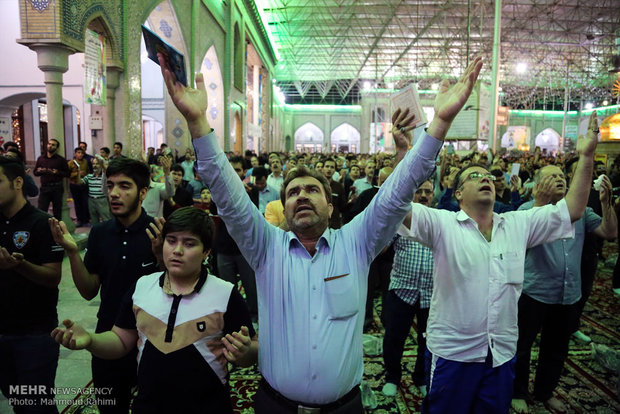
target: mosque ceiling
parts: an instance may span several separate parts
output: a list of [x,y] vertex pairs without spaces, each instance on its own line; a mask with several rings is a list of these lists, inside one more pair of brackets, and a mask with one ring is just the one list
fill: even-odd
[[[278,58],[274,77],[290,103],[353,103],[359,100],[360,92],[366,82],[381,88],[398,88],[416,81],[420,89],[429,89],[445,77],[456,79],[466,65],[468,56],[483,54],[487,65],[480,78],[490,83],[493,47],[495,2],[487,0],[331,0],[254,0],[260,11]],[[617,74],[610,73],[613,56],[619,53],[615,38],[620,38],[620,0],[503,0],[502,5],[500,84],[503,92],[502,103],[514,107],[540,107],[541,102],[553,108],[564,99],[565,87],[568,83],[571,101],[612,99],[610,90]],[[527,65],[526,71],[519,73],[516,66],[521,63]]]

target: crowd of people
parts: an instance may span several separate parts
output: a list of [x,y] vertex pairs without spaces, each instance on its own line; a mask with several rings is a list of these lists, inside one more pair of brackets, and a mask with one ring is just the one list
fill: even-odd
[[[51,399],[60,346],[91,351],[94,388],[114,404],[99,404],[100,413],[126,413],[131,403],[131,389],[138,386],[132,412],[232,412],[227,364],[258,365],[262,378],[253,403],[256,413],[318,412],[363,413],[359,384],[363,376],[362,334],[373,326],[373,301],[381,299],[385,372],[384,395],[395,396],[401,383],[403,346],[416,318],[418,352],[412,380],[424,398],[423,412],[434,413],[528,412],[528,402],[536,399],[556,411],[566,409],[554,395],[572,336],[587,343],[590,339],[579,330],[579,319],[592,288],[597,259],[602,258],[602,240],[616,239],[618,228],[612,188],[620,186],[620,161],[609,168],[594,161],[598,129],[595,114],[591,117],[587,135],[579,138],[576,154],[549,156],[536,149],[533,153],[472,152],[458,155],[443,141],[450,125],[468,98],[483,64],[475,58],[457,84],[442,83],[435,104],[435,118],[413,144],[414,118],[401,108],[392,115],[395,154],[228,153],[222,152],[205,116],[207,101],[202,75],[196,76],[196,89],[181,86],[160,56],[162,72],[170,97],[187,121],[193,141],[182,157],[165,146],[149,148],[139,161],[123,155],[120,141],[92,156],[81,142],[70,161],[58,154],[59,141],[51,139],[32,171],[42,185],[35,186],[16,144],[8,143],[0,160],[0,305],[6,316],[0,320],[0,388],[18,412],[58,412],[44,401]],[[68,258],[71,276],[78,292],[87,302],[100,295],[96,330],[91,333],[69,318],[59,328],[56,309],[63,251]],[[60,215],[66,178],[74,202],[77,226],[92,226],[84,256]],[[528,391],[530,356],[535,336],[543,331],[533,396]],[[620,295],[620,269],[615,268],[613,289]],[[27,201],[38,194],[38,210]],[[19,386],[41,386],[34,394]],[[170,389],[179,390],[172,400]]]

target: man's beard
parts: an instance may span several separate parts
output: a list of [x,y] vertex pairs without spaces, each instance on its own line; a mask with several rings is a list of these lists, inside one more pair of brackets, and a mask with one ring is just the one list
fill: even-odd
[[137,195],[133,202],[131,205],[125,212],[121,213],[113,214],[117,217],[127,217],[134,213],[139,207],[140,209],[140,201],[138,196]]

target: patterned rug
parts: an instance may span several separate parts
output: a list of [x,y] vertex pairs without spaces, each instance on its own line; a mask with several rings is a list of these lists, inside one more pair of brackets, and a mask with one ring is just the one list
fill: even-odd
[[[620,413],[620,402],[617,397],[618,374],[609,371],[592,358],[590,346],[571,340],[570,352],[556,395],[568,407],[568,413],[599,414]],[[583,313],[581,331],[590,336],[595,343],[605,345],[620,352],[620,298],[613,295],[611,285],[613,266],[608,259],[607,267],[602,261],[599,266],[592,295]],[[379,356],[365,356],[364,380],[372,387],[377,405],[375,409],[367,409],[367,413],[379,414],[392,413],[419,413],[422,398],[418,390],[413,384],[411,377],[414,367],[417,347],[413,333],[408,337],[403,358],[403,379],[396,397],[385,397],[381,392],[384,382],[383,358]],[[231,393],[235,412],[245,414],[253,413],[252,402],[260,377],[259,373],[253,368],[233,368],[230,377]],[[383,329],[378,317],[381,311],[381,304],[378,299],[375,303],[375,321],[368,333],[381,339],[383,335]],[[97,408],[77,403],[64,410],[62,414],[97,414]],[[532,354],[532,361],[530,385],[532,385],[536,364],[538,349],[535,344]],[[548,412],[540,405],[531,405],[530,413],[541,413]],[[615,245],[608,244],[605,251],[611,254],[616,252]],[[88,396],[78,396],[75,400],[86,399]]]

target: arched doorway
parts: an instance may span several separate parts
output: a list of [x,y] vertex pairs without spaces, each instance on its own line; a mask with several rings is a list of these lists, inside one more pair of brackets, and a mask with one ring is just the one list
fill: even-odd
[[360,138],[360,132],[349,123],[343,123],[332,131],[330,140],[332,152],[352,152],[356,153],[359,152]]
[[[12,140],[17,143],[27,163],[34,163],[39,156],[44,153],[49,137],[47,127],[47,106],[44,93],[33,92],[12,95],[0,100],[0,135],[4,136],[3,142]],[[64,147],[68,158],[72,157],[74,149],[82,139],[81,132],[81,115],[79,109],[66,100],[63,100],[63,111],[65,127]]]
[[159,148],[164,141],[164,125],[158,120],[147,115],[143,114],[142,119],[143,143],[143,151],[150,147],[152,147],[156,149]]
[[559,148],[560,138],[560,134],[551,128],[546,128],[537,135],[535,139],[535,146],[540,147],[542,152],[548,154],[554,154],[558,152]]
[[295,139],[295,151],[302,152],[323,152],[323,139],[324,135],[322,130],[317,126],[310,122],[308,122],[297,129],[294,135]]

